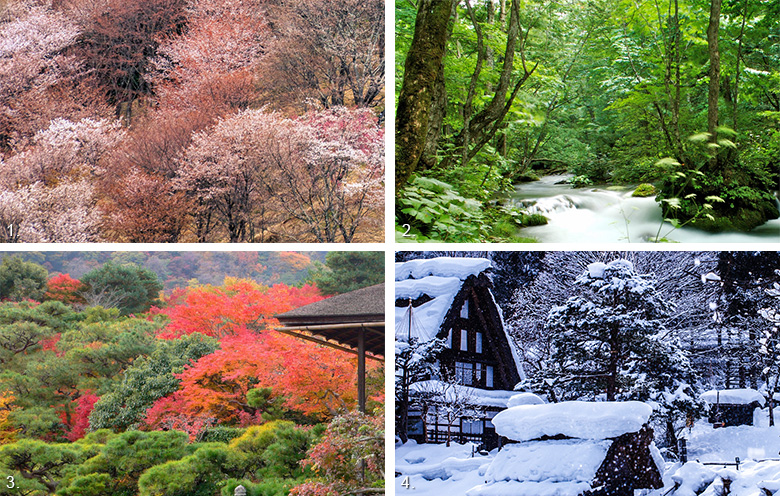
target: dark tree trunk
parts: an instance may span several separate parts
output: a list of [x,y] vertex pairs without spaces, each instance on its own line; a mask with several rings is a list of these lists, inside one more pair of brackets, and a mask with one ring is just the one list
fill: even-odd
[[620,348],[619,333],[619,329],[615,326],[613,326],[610,332],[610,355],[607,373],[607,388],[606,393],[607,397],[607,401],[615,401],[617,388],[617,380],[619,365]]
[[449,22],[453,6],[453,0],[420,0],[415,25],[415,30],[410,49],[407,55],[402,86],[399,96],[396,120],[396,181],[395,188],[397,192],[405,185],[417,167],[424,150],[428,131],[431,108],[436,92],[436,86],[446,46]]

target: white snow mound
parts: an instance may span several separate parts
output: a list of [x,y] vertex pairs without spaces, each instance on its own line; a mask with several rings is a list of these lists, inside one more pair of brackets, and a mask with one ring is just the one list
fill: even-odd
[[547,436],[563,435],[569,437],[583,439],[605,439],[619,436],[626,433],[639,431],[648,420],[653,411],[651,406],[638,401],[620,402],[586,402],[570,401],[560,403],[537,405],[523,405],[512,407],[497,414],[493,420],[497,433],[512,440],[525,441]]
[[585,482],[570,482],[554,483],[546,481],[544,482],[534,482],[532,481],[520,482],[505,481],[496,483],[479,485],[466,492],[466,496],[580,496],[584,491],[592,489],[590,484]]
[[509,408],[522,405],[531,405],[544,404],[545,402],[538,396],[536,394],[524,392],[522,393],[516,394],[509,398],[506,405]]

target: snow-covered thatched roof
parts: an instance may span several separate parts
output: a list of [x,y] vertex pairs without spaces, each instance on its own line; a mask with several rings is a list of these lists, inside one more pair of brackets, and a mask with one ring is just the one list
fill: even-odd
[[429,296],[431,300],[418,306],[413,309],[414,314],[411,330],[408,325],[409,317],[409,307],[396,307],[396,340],[405,341],[410,336],[421,341],[428,341],[435,338],[439,331],[446,315],[464,282],[469,276],[478,275],[491,266],[490,260],[482,258],[463,258],[442,257],[433,259],[415,260],[395,264],[395,295],[396,299],[409,299],[414,300],[424,295]]
[[[407,341],[410,337],[422,341],[430,341],[438,335],[456,297],[463,287],[465,281],[473,276],[477,277],[492,267],[492,262],[484,258],[437,257],[439,258],[413,260],[395,264],[395,300],[402,299],[415,300],[424,296],[431,299],[414,307],[407,306],[395,307],[396,341]],[[521,353],[513,339],[507,334],[503,319],[503,314],[491,292],[488,292],[490,299],[495,308],[510,351],[520,379],[524,379],[525,375],[520,358]]]
[[[498,434],[520,442],[506,445],[495,457],[485,473],[485,483],[469,490],[465,496],[577,496],[601,486],[602,494],[616,494],[615,489],[658,488],[662,486],[661,476],[664,463],[659,451],[652,443],[652,432],[643,427],[652,413],[652,407],[642,402],[580,402],[572,401],[552,404],[528,404],[512,407],[497,414],[492,420]],[[639,463],[643,475],[627,473],[622,468],[629,466],[629,461]],[[535,401],[530,395],[515,401]],[[553,439],[539,439],[548,435]],[[567,436],[560,440],[559,435]],[[627,475],[633,479],[626,480]]]
[[467,492],[465,496],[579,496],[584,492],[592,489],[591,484],[612,442],[574,439],[552,441],[539,441],[506,445],[497,455],[485,473],[485,484],[477,486]]
[[395,264],[395,280],[400,281],[408,279],[421,279],[428,276],[453,277],[464,281],[468,276],[478,274],[484,271],[491,266],[491,261],[484,258],[471,258],[439,257],[432,259],[424,259],[412,260]]

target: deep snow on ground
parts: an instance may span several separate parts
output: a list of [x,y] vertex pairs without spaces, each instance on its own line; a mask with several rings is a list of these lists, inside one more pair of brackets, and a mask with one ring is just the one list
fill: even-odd
[[[780,426],[769,427],[765,409],[756,414],[757,426],[739,426],[714,429],[704,420],[699,421],[690,431],[684,431],[688,441],[689,463],[682,467],[677,463],[667,463],[664,477],[665,488],[648,493],[648,496],[694,496],[699,490],[703,496],[717,496],[723,485],[721,476],[732,479],[730,496],[761,496],[765,494],[759,487],[780,488]],[[448,448],[443,445],[419,445],[413,441],[396,447],[396,473],[401,473],[396,478],[395,495],[409,494],[416,496],[462,496],[470,489],[485,482],[488,468],[497,455],[495,450],[486,456],[476,453],[472,456],[473,444],[458,445],[454,443]],[[733,466],[703,465],[695,462],[734,462],[735,456],[740,458],[739,472]],[[682,487],[672,492],[675,474]],[[411,488],[401,486],[408,475]],[[776,409],[776,418],[780,422],[780,409]]]
[[[396,447],[396,475],[399,471],[402,475],[395,478],[395,495],[409,494],[415,496],[462,496],[470,489],[484,482],[484,475],[497,450],[486,456],[471,452],[477,447],[472,442],[461,445],[453,443],[449,448],[442,444],[419,445],[412,440],[403,445]],[[407,475],[410,488],[402,486]]]
[[[780,459],[780,426],[768,427],[767,410],[761,410],[753,417],[757,426],[737,426],[715,429],[704,420],[697,422],[694,428],[684,434],[688,439],[689,460],[699,460],[703,462],[720,461],[734,461],[735,457],[739,457],[743,461],[748,459],[759,460],[770,458]],[[780,409],[775,410],[776,421],[780,422]]]

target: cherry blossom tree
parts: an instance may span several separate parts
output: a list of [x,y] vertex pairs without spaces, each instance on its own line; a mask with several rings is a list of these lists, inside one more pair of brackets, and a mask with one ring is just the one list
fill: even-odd
[[366,109],[348,110],[344,106],[307,114],[298,119],[298,142],[307,144],[302,154],[290,160],[279,150],[272,154],[272,158],[284,185],[276,191],[281,205],[291,217],[300,221],[305,227],[307,232],[318,242],[351,242],[364,222],[372,218],[381,225],[382,184],[384,176],[384,158],[383,131],[373,113]]
[[295,2],[274,2],[270,10],[277,41],[264,64],[264,89],[278,102],[300,104],[308,98],[315,98],[324,107],[351,105],[362,107],[374,106],[381,103],[384,89],[384,3],[378,0],[303,0]]
[[[196,220],[201,225],[209,225],[211,215],[218,217],[217,221],[226,232],[230,242],[252,241],[255,226],[264,224],[262,215],[255,212],[255,205],[265,204],[268,196],[262,188],[260,177],[267,172],[266,147],[283,134],[283,120],[274,114],[253,110],[239,113],[219,122],[213,130],[198,133],[184,155],[176,182],[177,187],[194,197],[197,203]],[[205,229],[197,234],[200,241],[207,241],[210,231]]]
[[98,120],[86,118],[76,122],[60,118],[51,121],[48,128],[41,130],[33,137],[29,146],[23,151],[14,155],[0,165],[0,174],[4,177],[5,187],[22,184],[29,184],[40,181],[47,186],[55,185],[65,177],[89,176],[103,171],[101,161],[120,141],[125,136],[118,121]]
[[95,206],[94,186],[86,179],[71,182],[64,181],[49,189],[39,182],[24,187],[17,191],[16,200],[19,204],[24,216],[18,225],[18,242],[93,242],[99,240],[100,213]]
[[26,149],[0,162],[0,239],[6,242],[89,242],[97,240],[101,214],[96,207],[98,200],[95,187],[95,177],[105,172],[102,161],[125,135],[117,121],[86,119],[75,122],[64,119],[54,119],[47,128],[38,132],[31,140]]
[[246,108],[256,96],[257,73],[253,69],[265,53],[270,36],[263,7],[258,1],[234,2],[217,2],[213,0],[194,0],[189,4],[188,15],[189,30],[181,35],[169,38],[158,49],[158,56],[152,61],[156,72],[154,77],[155,89],[159,103],[169,108],[184,109],[201,109],[205,107],[214,107],[233,110]]
[[293,241],[351,242],[370,214],[381,221],[381,198],[383,174],[383,132],[372,112],[365,110],[348,110],[341,107],[309,114],[294,120],[261,110],[246,110],[221,121],[212,130],[199,133],[184,155],[176,182],[177,187],[194,197],[200,206],[198,214],[203,222],[206,216],[215,215],[231,242],[251,240],[274,224],[284,223],[282,235]]
[[62,14],[42,6],[29,3],[8,3],[4,14],[10,21],[0,23],[0,150],[9,149],[13,141],[17,141],[39,122],[35,117],[35,113],[41,113],[41,100],[45,100],[46,93],[64,78],[76,72],[80,66],[74,57],[65,54],[65,49],[73,45],[79,33],[77,26]]

